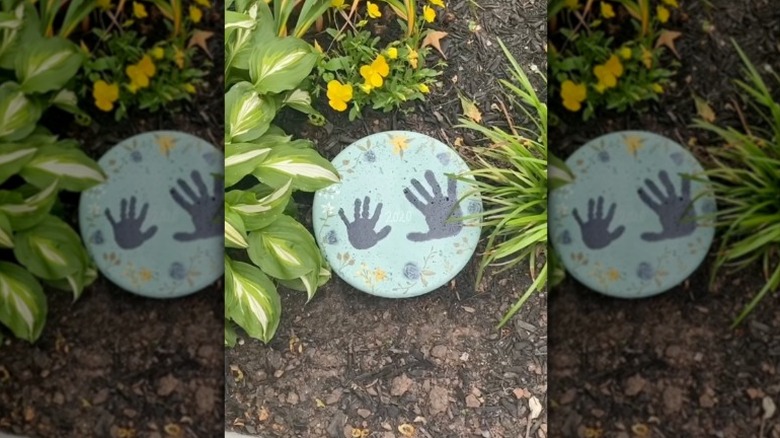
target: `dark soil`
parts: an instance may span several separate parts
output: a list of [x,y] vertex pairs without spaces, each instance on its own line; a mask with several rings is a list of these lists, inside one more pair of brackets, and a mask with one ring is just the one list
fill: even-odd
[[[9,338],[0,349],[0,430],[32,437],[210,437],[222,435],[223,426],[223,290],[221,280],[196,294],[175,300],[154,300],[131,295],[101,277],[73,304],[70,294],[48,290],[49,319],[40,339],[35,345]],[[96,122],[88,128],[72,126],[61,131],[81,140],[85,150],[95,158],[123,139],[141,132],[160,129],[180,130],[200,137],[221,148],[223,133],[223,83],[221,58],[215,58],[207,81],[209,86],[181,108],[151,115],[139,112],[118,124],[105,115],[95,114]],[[218,33],[209,41],[211,53],[216,57],[223,53],[221,4],[215,4],[200,26]],[[77,196],[64,199],[73,224],[76,218]],[[206,56],[199,55],[195,62],[205,66]]]
[[[708,286],[712,256],[683,284],[657,297],[636,301],[616,300],[590,291],[570,277],[553,290],[548,309],[555,323],[550,329],[550,437],[731,437],[780,436],[780,424],[775,416],[762,421],[764,398],[780,402],[780,381],[777,364],[780,318],[774,308],[776,297],[768,297],[740,328],[729,329],[733,319],[764,282],[759,266],[731,276],[721,275],[711,290]],[[564,158],[589,139],[615,130],[640,129],[657,132],[687,146],[702,162],[707,163],[707,147],[719,147],[717,141],[706,133],[688,127],[697,113],[691,92],[707,100],[717,114],[717,123],[739,127],[738,107],[749,117],[754,116],[739,98],[732,80],[739,77],[742,65],[729,39],[734,38],[762,72],[767,64],[780,71],[780,8],[769,0],[736,1],[680,1],[684,13],[672,26],[683,33],[677,44],[683,64],[673,87],[660,104],[651,105],[644,113],[606,114],[586,124],[569,117],[550,134],[550,144],[556,146],[555,153]],[[559,114],[563,113],[559,105],[550,105]]]
[[[527,435],[530,396],[546,405],[546,292],[535,295],[503,330],[494,329],[498,320],[531,282],[526,264],[500,275],[490,275],[475,291],[476,259],[447,286],[417,298],[402,300],[381,299],[355,290],[335,276],[307,305],[303,294],[282,290],[283,316],[275,339],[267,345],[245,337],[226,356],[226,429],[269,437],[352,437],[353,428],[368,429],[371,437],[401,437],[398,427],[407,422],[416,426],[416,437],[439,438],[480,436],[514,438]],[[452,146],[463,139],[462,153],[468,156],[468,147],[480,141],[473,133],[454,128],[462,111],[457,91],[475,100],[488,124],[507,126],[502,112],[490,106],[505,98],[496,79],[506,77],[507,64],[495,39],[500,36],[537,84],[541,83],[529,66],[546,70],[545,40],[546,2],[496,0],[475,2],[453,0],[435,27],[449,32],[444,49],[449,62],[438,88],[410,114],[365,112],[363,119],[354,122],[319,105],[330,121],[323,129],[305,125],[305,118],[285,120],[287,131],[315,140],[320,151],[330,159],[353,141],[375,132],[393,129],[406,129],[426,133]],[[529,437],[546,437],[547,422],[545,413],[530,424]],[[302,218],[310,216],[311,196],[299,198]],[[482,27],[476,32],[469,31],[470,20]]]

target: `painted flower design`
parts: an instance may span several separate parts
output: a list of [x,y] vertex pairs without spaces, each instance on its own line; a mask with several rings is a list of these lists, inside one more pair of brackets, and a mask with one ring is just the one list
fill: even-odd
[[420,272],[419,267],[415,264],[410,262],[406,263],[403,269],[403,273],[404,277],[410,280],[417,280],[420,276]]
[[366,160],[367,161],[372,163],[376,161],[376,156],[374,152],[375,151],[370,150],[368,151],[366,151],[363,156]]
[[337,244],[339,240],[335,230],[330,230],[325,236],[325,240],[328,244],[333,245]]
[[567,245],[571,244],[572,242],[571,234],[568,230],[564,230],[561,234],[560,240],[562,244]]
[[437,158],[441,164],[447,166],[450,162],[450,154],[445,152],[436,155]]
[[93,244],[99,245],[104,243],[104,238],[102,233],[99,229],[91,235],[90,240]]
[[654,277],[655,273],[653,266],[647,262],[642,262],[638,265],[636,273],[638,277],[643,280],[650,280]]
[[610,161],[610,156],[608,152],[603,150],[598,153],[598,158],[602,163],[606,163]]
[[136,150],[131,152],[130,156],[133,162],[138,163],[142,161],[143,159],[143,157],[140,151]]
[[187,271],[183,264],[179,262],[175,262],[170,265],[169,271],[169,276],[176,280],[181,280],[187,278]]

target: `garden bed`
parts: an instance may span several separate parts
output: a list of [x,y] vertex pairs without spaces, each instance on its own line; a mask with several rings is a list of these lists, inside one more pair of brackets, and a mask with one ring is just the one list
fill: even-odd
[[[549,360],[551,384],[549,388],[551,436],[576,437],[691,436],[757,436],[763,425],[764,436],[777,436],[780,430],[775,417],[762,421],[764,396],[778,402],[777,355],[779,318],[774,308],[776,297],[768,296],[737,330],[729,328],[735,317],[765,282],[759,266],[731,276],[720,275],[711,291],[708,286],[713,253],[685,283],[657,297],[633,301],[614,299],[591,292],[569,277],[553,291],[548,308],[555,321],[549,331],[552,350]],[[554,154],[565,158],[590,139],[609,132],[628,129],[646,130],[662,134],[686,146],[705,166],[709,158],[705,147],[720,143],[708,133],[689,127],[697,113],[692,92],[710,103],[720,125],[741,126],[735,107],[739,101],[733,82],[743,67],[730,39],[734,38],[761,72],[767,64],[779,71],[777,42],[780,37],[780,12],[767,1],[734,2],[719,1],[681,1],[682,17],[670,27],[683,33],[676,45],[683,63],[671,89],[645,113],[598,116],[587,124],[569,117],[550,134]],[[739,103],[742,113],[751,113]],[[565,112],[556,104],[557,114]]]
[[[406,423],[415,425],[419,437],[525,436],[530,396],[546,402],[546,293],[537,293],[501,331],[494,326],[530,283],[526,264],[500,275],[487,275],[479,291],[474,288],[478,261],[476,257],[450,284],[422,297],[403,300],[381,299],[355,290],[334,276],[307,305],[304,293],[281,290],[283,314],[275,339],[267,345],[246,338],[226,354],[226,429],[269,437],[350,437],[367,429],[375,437],[401,437],[398,427]],[[543,82],[530,69],[531,64],[546,71],[545,38],[546,6],[544,2],[468,1],[450,1],[434,27],[449,33],[443,44],[448,64],[438,86],[412,114],[364,112],[364,118],[349,123],[346,114],[334,115],[322,98],[316,106],[330,121],[322,129],[305,124],[305,117],[291,114],[285,118],[284,127],[298,137],[314,139],[320,152],[329,160],[353,141],[376,132],[394,129],[422,132],[468,153],[468,147],[481,141],[474,133],[454,128],[463,112],[457,91],[476,101],[486,124],[507,126],[501,109],[490,109],[503,94],[497,79],[506,77],[507,64],[495,38],[503,39],[543,96]],[[532,423],[529,437],[546,436],[546,414]],[[298,197],[302,217],[310,217],[311,196]]]
[[[74,304],[69,293],[46,290],[49,303],[49,318],[41,338],[33,345],[10,337],[0,349],[0,430],[32,437],[203,437],[220,435],[223,429],[223,289],[221,280],[199,293],[179,299],[165,300],[147,299],[125,292],[101,276]],[[200,137],[221,148],[223,135],[222,46],[222,6],[217,5],[203,20],[200,28],[216,32],[208,42],[215,66],[205,78],[206,85],[177,112],[136,113],[117,124],[110,115],[94,114],[95,122],[88,128],[72,125],[60,133],[80,140],[85,151],[96,159],[120,141],[133,135],[153,130],[180,130]],[[78,196],[64,198],[70,222],[76,224]],[[207,55],[199,54],[193,61],[202,66]]]

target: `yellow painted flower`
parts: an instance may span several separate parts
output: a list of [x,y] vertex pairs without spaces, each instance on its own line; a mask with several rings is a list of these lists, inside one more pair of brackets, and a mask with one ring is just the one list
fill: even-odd
[[605,1],[602,1],[600,5],[601,14],[605,19],[609,19],[615,17],[615,12],[613,6],[609,3]]
[[398,51],[397,48],[393,47],[391,47],[387,49],[387,52],[388,58],[392,60],[397,59],[398,55]]
[[387,77],[389,73],[389,67],[384,56],[379,54],[376,59],[369,65],[361,66],[359,71],[365,82],[373,88],[380,88],[383,84],[383,78]]
[[652,84],[651,88],[655,93],[660,94],[664,92],[664,91],[663,87],[659,84],[657,83],[653,83],[655,84]]
[[568,9],[575,10],[579,9],[580,7],[579,0],[565,0],[565,5]]
[[629,60],[632,56],[632,52],[631,48],[627,47],[622,47],[618,52],[619,56],[625,60]]
[[610,281],[616,281],[620,279],[621,278],[621,274],[618,270],[614,268],[610,268],[607,274]]
[[161,154],[167,157],[169,156],[171,151],[175,148],[176,144],[176,139],[173,137],[165,135],[156,136],[156,142],[158,145]]
[[111,9],[113,5],[112,6],[111,0],[97,0],[96,5],[99,8],[103,10],[107,10]]
[[445,7],[445,2],[444,4],[443,0],[429,0],[429,3],[435,6],[437,6],[443,8]]
[[679,6],[677,0],[662,0],[662,3],[666,4],[666,5],[674,8],[678,8]]
[[435,20],[436,16],[436,13],[434,9],[426,5],[423,8],[423,16],[426,22],[431,23]]
[[134,93],[138,90],[149,86],[149,78],[141,69],[138,65],[131,65],[126,68],[126,73],[130,80],[130,91]]
[[376,281],[384,281],[387,277],[387,273],[383,270],[379,268],[376,268],[374,272],[374,277]]
[[624,137],[624,144],[626,145],[628,152],[636,157],[639,150],[644,146],[642,137],[632,135]]
[[665,7],[661,5],[658,5],[656,9],[657,14],[658,18],[661,23],[665,23],[669,20],[670,14],[670,10]]
[[369,1],[367,3],[367,8],[369,17],[374,18],[380,18],[382,15],[380,9],[378,5]]
[[408,143],[409,139],[402,135],[396,135],[390,137],[390,142],[393,148],[393,153],[399,155],[403,158],[403,152],[409,147]]
[[418,65],[419,56],[417,51],[412,49],[408,46],[406,47],[410,50],[409,51],[407,58],[411,66],[415,69],[417,69]]
[[564,107],[570,111],[575,112],[580,110],[582,106],[582,102],[584,102],[587,96],[587,87],[583,84],[577,84],[570,80],[567,80],[562,83],[561,88],[560,95],[562,99]]
[[143,268],[138,272],[139,274],[140,281],[145,283],[146,282],[151,281],[154,276],[153,272],[151,271],[147,268]]
[[197,7],[193,5],[190,5],[189,10],[189,16],[193,23],[199,23],[202,19],[203,14],[201,10]]
[[102,80],[97,80],[93,86],[93,97],[95,100],[95,105],[100,109],[107,112],[112,110],[115,102],[119,99],[119,88],[117,84],[110,84]]
[[196,91],[196,89],[194,85],[190,83],[186,83],[188,84],[184,84],[183,88],[187,93],[194,94]]
[[182,69],[184,68],[185,60],[185,52],[178,47],[175,47],[174,57],[174,61],[179,68]]
[[137,64],[143,73],[145,75],[150,78],[154,76],[156,72],[156,68],[152,59],[149,55],[144,55],[141,59]]
[[145,5],[142,3],[133,1],[133,12],[135,17],[141,19],[147,17],[148,15]]
[[430,93],[430,88],[425,84],[421,84],[423,83],[419,84],[418,83],[418,88],[423,94],[427,94]]
[[211,8],[211,5],[210,0],[194,0],[195,3],[205,8]]
[[329,100],[329,105],[335,110],[341,112],[346,110],[347,104],[353,97],[353,87],[349,84],[343,84],[336,80],[331,80],[327,85],[327,96]]
[[643,46],[641,57],[642,61],[646,67],[647,69],[651,69],[653,66],[653,55],[651,51],[644,47]]
[[150,51],[151,57],[157,60],[160,60],[164,58],[165,52],[163,48],[158,46],[159,47],[155,47]]

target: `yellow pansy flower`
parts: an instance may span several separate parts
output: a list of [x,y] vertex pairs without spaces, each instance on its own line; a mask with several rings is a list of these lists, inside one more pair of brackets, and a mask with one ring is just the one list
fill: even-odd
[[202,19],[203,14],[201,10],[197,7],[193,5],[190,5],[189,10],[189,16],[193,23],[199,23]]
[[665,7],[661,5],[658,5],[656,9],[657,14],[658,18],[661,23],[665,23],[669,20],[670,14],[670,10]]
[[664,92],[664,91],[663,87],[659,84],[657,83],[653,83],[655,84],[652,84],[651,88],[655,93],[660,94]]
[[112,110],[115,102],[119,99],[119,88],[117,84],[112,83],[110,84],[102,80],[98,80],[93,85],[93,97],[95,101],[95,105],[101,110],[107,112]]
[[601,14],[605,19],[609,19],[615,17],[615,13],[614,9],[612,5],[605,1],[602,1],[600,5]]
[[632,55],[632,51],[631,48],[627,47],[622,47],[618,52],[619,56],[625,60],[631,59]]
[[150,78],[154,76],[156,72],[156,68],[152,59],[149,55],[144,55],[141,59],[137,64],[140,69],[143,73],[145,75]]
[[210,0],[194,0],[195,3],[205,8],[211,8],[211,5]]
[[331,6],[335,8],[340,8],[344,6],[345,2],[345,0],[331,0]]
[[190,83],[186,83],[188,84],[184,84],[183,88],[187,93],[194,94],[196,91],[196,89],[194,85]]
[[567,80],[562,83],[560,93],[564,107],[570,111],[575,112],[580,110],[582,106],[582,102],[584,102],[587,96],[587,89],[584,84],[577,84],[570,80]]
[[130,80],[131,81],[129,87],[130,91],[134,93],[138,90],[149,86],[149,78],[142,70],[138,65],[131,65],[126,68],[126,73]]
[[579,0],[565,0],[565,5],[568,9],[575,10],[576,10],[580,8]]
[[374,18],[380,18],[382,15],[380,9],[378,5],[369,1],[367,3],[367,8],[369,17]]
[[429,3],[435,6],[437,6],[443,8],[445,7],[445,2],[444,4],[443,0],[429,0]]
[[347,104],[353,97],[353,87],[349,84],[343,84],[336,80],[331,80],[327,85],[327,96],[329,100],[329,105],[335,110],[341,112],[346,110]]
[[174,61],[179,68],[182,69],[184,68],[185,60],[185,52],[178,47],[175,47],[174,57]]
[[418,84],[417,88],[424,94],[428,94],[430,92],[430,88],[425,84]]
[[408,46],[406,47],[410,50],[409,51],[407,58],[411,66],[415,69],[417,69],[419,56],[417,51],[412,49]]
[[423,16],[426,22],[431,23],[435,20],[436,16],[436,13],[434,9],[426,5],[423,8]]
[[677,0],[662,0],[662,3],[666,4],[666,5],[674,8],[678,8],[679,6]]
[[646,67],[647,69],[651,69],[653,65],[653,55],[651,51],[644,47],[643,46],[641,57],[642,61]]
[[593,70],[595,76],[598,78],[599,84],[602,84],[605,89],[611,88],[617,86],[617,79],[623,74],[624,70],[619,58],[613,54],[605,64],[595,66]]
[[369,65],[361,66],[359,71],[365,82],[373,88],[377,88],[383,86],[383,78],[387,77],[389,73],[389,67],[384,56],[379,54],[376,59]]
[[133,13],[135,17],[141,19],[147,17],[148,15],[145,5],[142,3],[133,1]]
[[153,58],[159,60],[164,58],[165,52],[163,48],[158,46],[159,47],[155,47],[149,52]]
[[387,49],[387,52],[388,58],[392,60],[397,59],[398,55],[398,51],[397,48],[393,47],[391,47]]
[[101,9],[103,10],[107,10],[111,9],[113,5],[112,6],[111,0],[97,0],[96,2],[96,6]]

